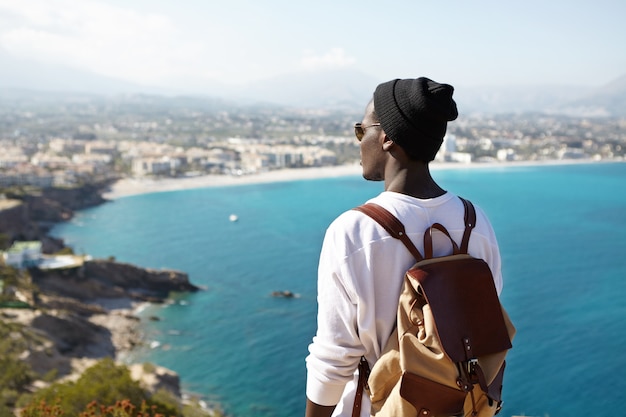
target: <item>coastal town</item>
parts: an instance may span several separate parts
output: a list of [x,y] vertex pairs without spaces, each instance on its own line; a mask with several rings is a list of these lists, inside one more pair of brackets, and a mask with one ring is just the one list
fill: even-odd
[[[326,167],[358,162],[359,148],[352,131],[353,123],[362,117],[358,112],[275,108],[262,106],[235,108],[194,100],[169,100],[149,97],[128,97],[120,102],[104,102],[94,99],[69,100],[64,103],[1,103],[0,111],[0,186],[68,187],[123,178],[181,178],[205,175],[240,176],[290,168]],[[521,161],[604,160],[621,160],[626,154],[626,121],[619,118],[529,114],[474,115],[462,116],[450,125],[437,162],[461,164],[502,163]]]

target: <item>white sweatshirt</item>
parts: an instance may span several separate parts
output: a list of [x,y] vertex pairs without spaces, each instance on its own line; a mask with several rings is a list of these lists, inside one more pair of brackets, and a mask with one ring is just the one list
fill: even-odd
[[[309,348],[310,355],[306,358],[307,370],[306,397],[317,404],[329,406],[337,405],[333,416],[351,416],[358,373],[356,371],[361,356],[365,356],[371,367],[375,363],[394,328],[399,298],[405,273],[416,261],[400,241],[392,237],[375,221],[362,213],[351,210],[339,216],[327,229],[321,252],[318,273],[318,330]],[[371,200],[390,211],[404,224],[407,234],[420,252],[424,254],[423,237],[426,228],[434,223],[440,223],[445,226],[456,243],[460,244],[464,229],[464,207],[459,198],[449,192],[437,198],[423,200],[393,192],[384,192]],[[469,242],[469,252],[472,256],[484,259],[491,268],[498,294],[502,288],[501,263],[497,241],[490,223],[481,209],[476,206],[477,220]],[[442,256],[451,253],[450,243],[440,232],[433,233],[434,256]],[[369,398],[364,394],[362,417],[370,416]]]

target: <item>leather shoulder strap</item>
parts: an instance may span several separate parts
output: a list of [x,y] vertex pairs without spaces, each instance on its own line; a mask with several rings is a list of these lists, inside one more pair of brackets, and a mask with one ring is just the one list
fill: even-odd
[[[367,203],[360,206],[353,208],[367,215],[376,221],[393,237],[401,240],[418,262],[424,258],[406,234],[404,226],[396,217],[383,207],[374,203]],[[463,204],[465,209],[464,222],[465,220],[465,228],[461,243],[459,253],[468,254],[469,241],[471,233],[476,224],[476,213],[474,205],[469,200],[459,197]]]
[[374,203],[367,203],[360,206],[353,208],[367,215],[377,222],[393,237],[402,241],[407,248],[417,261],[421,261],[423,257],[419,251],[405,233],[405,226],[394,215],[384,208]]
[[473,229],[476,225],[476,212],[474,207],[472,203],[468,200],[459,197],[463,203],[465,208],[465,229],[461,243],[460,252],[466,254],[468,253],[469,241],[471,233]]

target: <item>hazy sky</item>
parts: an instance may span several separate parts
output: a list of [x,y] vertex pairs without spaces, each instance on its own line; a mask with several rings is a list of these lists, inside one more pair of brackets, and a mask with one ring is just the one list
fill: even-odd
[[455,1],[279,0],[0,0],[0,55],[41,64],[56,64],[143,84],[178,85],[206,82],[241,83],[296,71],[316,71],[329,68],[356,68],[380,80],[426,75],[439,81],[468,85],[507,85],[568,84],[600,86],[626,73],[626,0]]

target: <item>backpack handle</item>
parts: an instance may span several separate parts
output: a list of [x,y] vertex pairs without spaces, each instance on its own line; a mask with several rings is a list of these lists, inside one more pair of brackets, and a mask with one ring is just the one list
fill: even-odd
[[432,237],[433,229],[436,229],[445,234],[449,239],[452,245],[454,255],[461,253],[459,246],[455,243],[447,229],[439,223],[435,223],[427,229],[424,235],[424,255],[425,259],[429,259],[433,258],[433,248]]
[[434,223],[432,226],[428,228],[424,236],[424,244],[425,258],[429,259],[433,257],[432,232],[434,228],[445,234],[449,239],[452,244],[453,250],[453,254],[467,254],[468,252],[470,235],[473,229],[476,225],[476,220],[477,218],[475,208],[472,202],[461,197],[458,197],[463,203],[465,211],[464,217],[465,227],[460,247],[456,244],[445,227],[438,223]]

